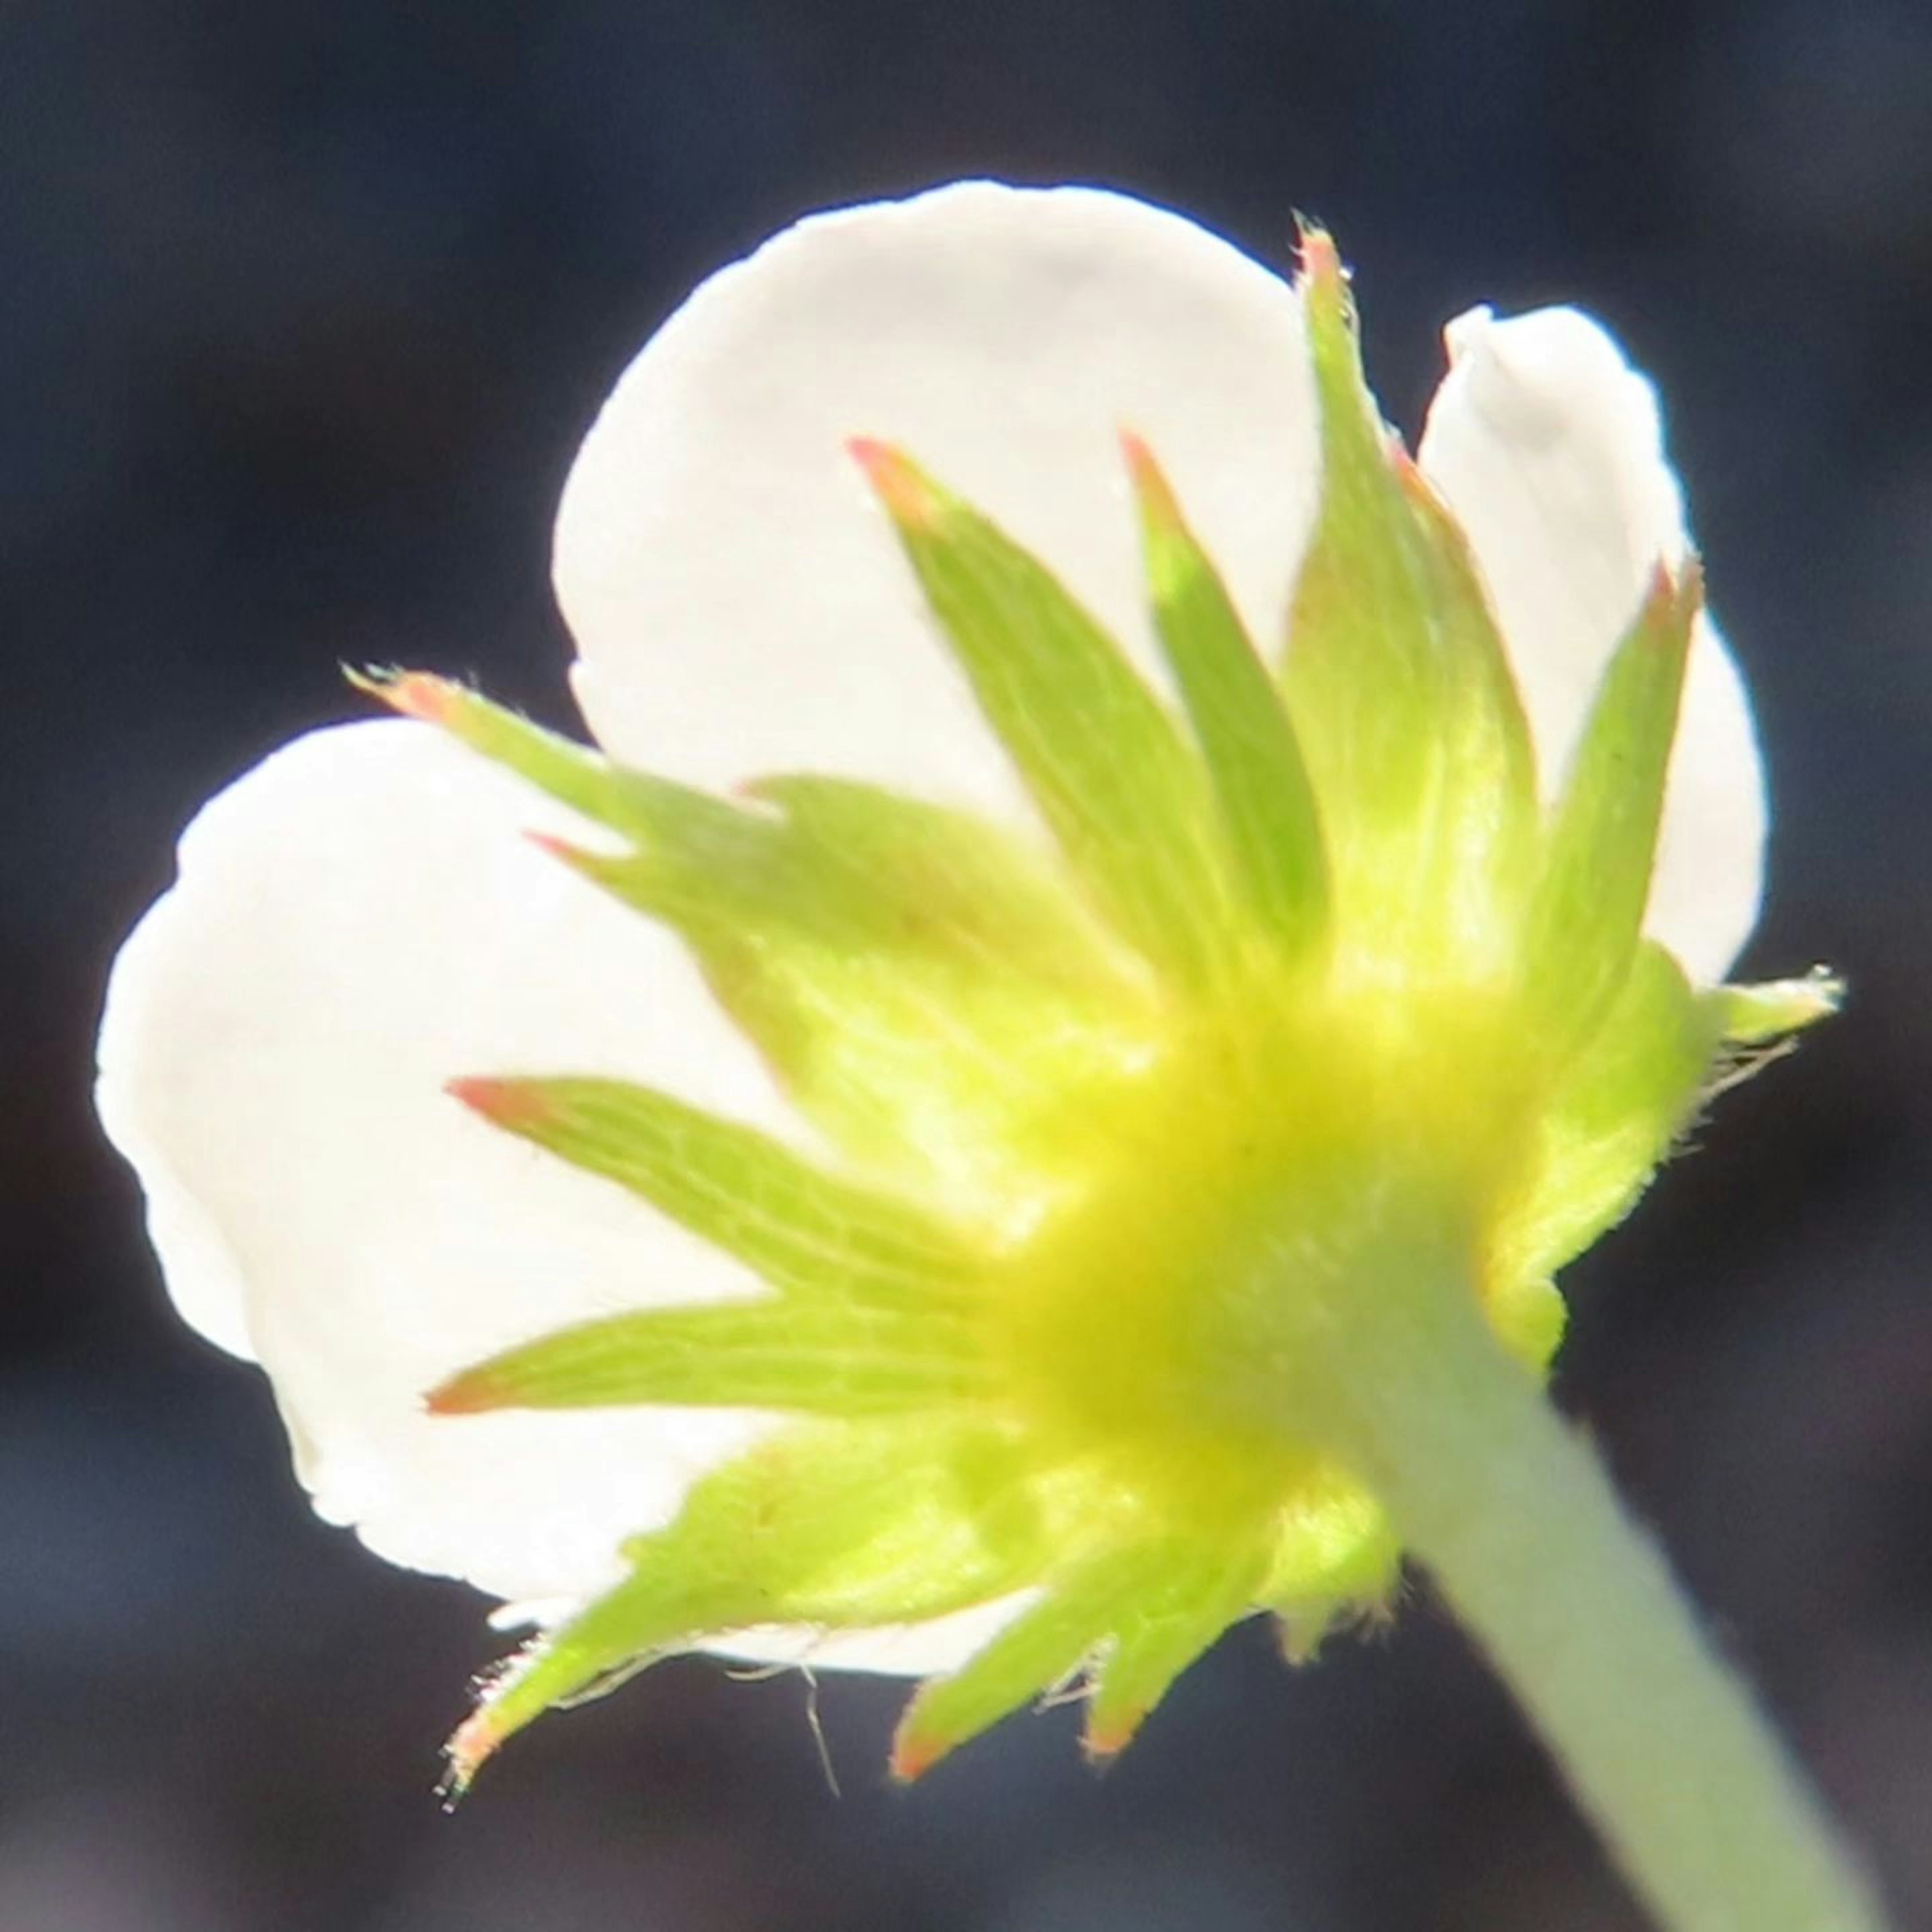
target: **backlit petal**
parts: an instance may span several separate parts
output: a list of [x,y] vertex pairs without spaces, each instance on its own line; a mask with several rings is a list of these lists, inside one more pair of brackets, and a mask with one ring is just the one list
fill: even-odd
[[421,1411],[422,1392],[482,1353],[574,1318],[642,1304],[744,1292],[750,1284],[718,1255],[621,1192],[492,1129],[440,1090],[454,1074],[584,1067],[662,1082],[754,1120],[778,1112],[760,1071],[665,933],[619,908],[520,836],[527,827],[582,834],[582,824],[423,726],[383,722],[318,733],[290,745],[208,805],[182,840],[180,881],[131,937],[114,974],[101,1041],[101,1114],[148,1190],[152,1232],[176,1300],[202,1332],[267,1369],[318,1508],[395,1562],[460,1576],[504,1597],[575,1597],[611,1579],[619,1540],[666,1520],[688,1480],[752,1432],[747,1418],[665,1411],[434,1419]]
[[[1451,364],[1430,411],[1418,458],[1467,529],[1493,596],[1537,740],[1546,794],[1564,771],[1595,685],[1659,560],[1676,564],[1688,550],[1682,491],[1664,457],[1656,394],[1597,324],[1571,309],[1550,309],[1500,322],[1482,309],[1463,316],[1445,332]],[[1689,667],[1646,926],[1700,980],[1719,980],[1750,933],[1759,906],[1766,815],[1762,775],[1748,702],[1734,663],[1714,628],[1702,620]]]
[[1017,788],[941,647],[888,524],[845,447],[860,435],[898,444],[1038,555],[1148,664],[1154,660],[1132,507],[1118,436],[1130,426],[1155,448],[1257,637],[1277,638],[1314,506],[1314,411],[1298,302],[1283,280],[1180,217],[1094,190],[1019,190],[980,182],[807,220],[703,285],[633,363],[590,436],[566,489],[556,538],[558,592],[581,652],[576,686],[594,730],[614,754],[648,769],[712,784],[775,769],[830,771],[1002,812],[1018,809]]

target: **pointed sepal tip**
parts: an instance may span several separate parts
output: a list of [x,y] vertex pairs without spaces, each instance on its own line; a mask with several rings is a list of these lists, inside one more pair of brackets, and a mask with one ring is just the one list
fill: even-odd
[[454,681],[431,673],[384,666],[344,667],[344,676],[353,688],[378,700],[400,716],[446,729],[452,727],[460,708],[465,688]]
[[494,1076],[460,1076],[446,1081],[443,1091],[494,1124],[517,1132],[526,1131],[554,1118],[554,1111],[546,1099],[542,1081]]
[[846,446],[893,520],[904,530],[922,530],[932,528],[939,520],[944,504],[940,493],[928,477],[904,452],[882,440],[856,436],[849,440]]

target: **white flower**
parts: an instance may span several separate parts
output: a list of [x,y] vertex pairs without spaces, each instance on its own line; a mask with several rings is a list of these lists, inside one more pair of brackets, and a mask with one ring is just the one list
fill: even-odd
[[[115,970],[100,1037],[100,1117],[147,1191],[150,1231],[177,1305],[207,1337],[266,1371],[316,1508],[394,1562],[461,1577],[502,1599],[578,1603],[616,1580],[620,1540],[669,1521],[691,1481],[770,1426],[757,1415],[676,1408],[431,1418],[421,1396],[457,1369],[537,1332],[620,1309],[748,1293],[749,1276],[626,1195],[487,1126],[442,1091],[452,1075],[582,1070],[646,1082],[796,1138],[801,1132],[752,1048],[722,1016],[676,938],[620,908],[519,835],[592,831],[423,724],[385,721],[318,732],[283,749],[208,805],[182,842],[180,880],[131,936]],[[832,771],[1030,822],[1023,796],[946,653],[845,444],[860,434],[903,446],[1050,565],[1159,680],[1118,431],[1130,424],[1155,449],[1257,639],[1277,641],[1317,504],[1318,429],[1300,302],[1288,284],[1185,219],[1108,193],[970,184],[808,220],[704,284],[639,355],[589,436],[566,491],[556,537],[556,587],[580,651],[572,682],[596,740],[623,764],[720,788],[760,772]],[[1499,321],[1478,309],[1449,327],[1450,370],[1430,412],[1418,461],[1469,533],[1509,645],[1550,790],[1655,564],[1687,554],[1681,493],[1663,455],[1654,395],[1594,322],[1565,309]],[[1756,916],[1765,814],[1747,700],[1723,644],[1706,625],[1693,651],[1647,926],[1700,983],[1720,980]],[[908,1633],[843,1635],[814,1652],[819,1660],[922,1673],[957,1660],[1001,1613],[999,1604]],[[776,1633],[734,1650],[796,1654],[809,1634]]]

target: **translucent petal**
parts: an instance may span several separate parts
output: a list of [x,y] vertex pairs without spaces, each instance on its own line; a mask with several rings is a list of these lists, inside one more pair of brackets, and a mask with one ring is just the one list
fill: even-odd
[[581,836],[585,824],[423,726],[385,722],[315,734],[286,748],[207,806],[182,842],[180,881],[132,936],[114,972],[100,1044],[102,1118],[148,1192],[152,1231],[172,1293],[190,1319],[220,1344],[255,1354],[268,1372],[316,1507],[394,1562],[461,1576],[503,1597],[577,1597],[614,1579],[620,1539],[667,1520],[692,1476],[754,1432],[746,1416],[668,1412],[435,1419],[421,1411],[422,1391],[477,1357],[564,1322],[638,1305],[744,1292],[749,1277],[621,1190],[493,1129],[441,1090],[452,1075],[582,1065],[664,1082],[749,1120],[783,1124],[759,1066],[717,1012],[675,942],[537,850],[519,835],[528,826]]
[[[1574,310],[1554,308],[1501,322],[1479,308],[1451,324],[1446,333],[1451,367],[1432,404],[1418,455],[1421,466],[1464,524],[1490,584],[1524,693],[1547,794],[1560,782],[1597,682],[1660,560],[1675,566],[1688,549],[1682,491],[1664,457],[1656,394],[1597,323]],[[1646,926],[1700,981],[1720,980],[1754,924],[1760,898],[1766,814],[1762,775],[1748,700],[1736,667],[1714,628],[1701,620],[1692,651]]]
[[776,1664],[794,1664],[808,1669],[863,1670],[882,1674],[922,1677],[957,1669],[1029,1604],[1032,1593],[1022,1592],[926,1622],[874,1629],[810,1632],[790,1627],[760,1627],[740,1632],[712,1648],[722,1654]]
[[1022,190],[980,182],[808,220],[702,286],[633,363],[589,437],[566,489],[556,538],[557,590],[580,650],[576,688],[594,730],[615,755],[646,768],[714,785],[763,770],[830,770],[1006,814],[1022,810],[1019,790],[934,632],[911,574],[845,445],[860,436],[901,446],[1043,561],[1143,664],[1156,662],[1119,430],[1129,424],[1155,447],[1255,635],[1277,636],[1314,506],[1314,410],[1297,299],[1282,280],[1180,217],[1094,190]]
[[[673,1409],[433,1418],[422,1394],[482,1354],[578,1318],[752,1292],[752,1277],[625,1192],[490,1126],[441,1090],[452,1074],[580,1066],[664,1084],[746,1122],[782,1133],[792,1126],[752,1052],[721,1017],[678,944],[529,844],[524,830],[581,838],[587,824],[424,725],[380,722],[317,733],[290,745],[207,805],[182,840],[180,880],[131,935],[114,969],[100,1042],[101,1118],[148,1192],[150,1230],[176,1304],[205,1335],[267,1370],[316,1507],[394,1562],[463,1577],[506,1599],[538,1599],[549,1622],[624,1574],[618,1544],[669,1521],[692,1483],[764,1431],[761,1418]],[[1012,1612],[1000,1604],[930,1624],[874,1632],[758,1629],[721,1646],[733,1656],[918,1675],[957,1664]]]

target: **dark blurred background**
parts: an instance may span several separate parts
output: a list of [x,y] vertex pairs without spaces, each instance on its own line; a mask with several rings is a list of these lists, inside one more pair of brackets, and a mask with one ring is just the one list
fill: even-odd
[[1468,302],[1574,299],[1606,317],[1662,382],[1721,611],[1756,691],[1780,814],[1768,915],[1745,965],[1769,975],[1828,958],[1854,983],[1852,1012],[1724,1106],[1634,1222],[1578,1270],[1562,1397],[1594,1431],[1883,1875],[1906,1926],[1932,1926],[1932,1028],[1927,728],[1932,705],[1932,9],[1918,0],[1771,0],[1648,8],[1606,0],[714,0],[0,1],[0,789],[8,798],[0,944],[0,1932],[1608,1932],[1636,1922],[1499,1693],[1424,1596],[1388,1636],[1291,1674],[1252,1626],[1224,1641],[1104,1778],[1080,1765],[1070,1712],[1012,1722],[908,1794],[881,1774],[896,1686],[831,1678],[818,1708],[844,1796],[829,1792],[796,1677],[751,1686],[686,1662],[521,1740],[454,1820],[435,1808],[436,1749],[492,1644],[463,1589],[389,1572],[304,1508],[264,1386],[186,1334],[164,1305],[130,1179],[100,1143],[88,1104],[92,1026],[113,946],[169,875],[172,836],[201,799],[284,737],[355,710],[338,662],[391,658],[478,674],[494,692],[561,722],[565,644],[545,585],[551,509],[578,437],[628,352],[696,278],[806,209],[973,172],[1112,182],[1179,206],[1279,262],[1298,208],[1334,224],[1359,269],[1371,362],[1389,412],[1413,428],[1438,367],[1437,326]]

